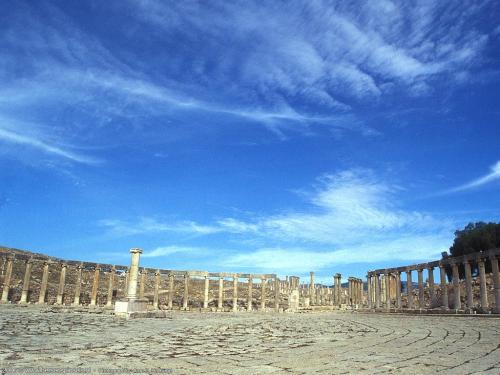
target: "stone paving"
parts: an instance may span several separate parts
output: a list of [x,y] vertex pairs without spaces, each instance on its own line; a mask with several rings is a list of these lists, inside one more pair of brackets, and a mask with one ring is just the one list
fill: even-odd
[[17,368],[39,369],[50,374],[49,368],[57,368],[66,373],[77,367],[92,373],[139,373],[134,369],[144,369],[144,373],[199,374],[379,374],[500,374],[500,319],[494,318],[372,314],[337,312],[286,314],[264,313],[211,313],[173,312],[167,318],[122,320],[108,314],[96,314],[73,312],[57,312],[47,307],[0,305],[0,367],[7,373]]

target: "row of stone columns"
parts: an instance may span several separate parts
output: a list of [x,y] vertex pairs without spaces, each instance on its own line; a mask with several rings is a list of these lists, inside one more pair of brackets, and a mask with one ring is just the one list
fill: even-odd
[[[492,255],[479,254],[475,257],[455,258],[431,264],[406,267],[406,269],[388,270],[381,272],[369,272],[367,278],[369,290],[368,295],[368,304],[370,308],[381,308],[383,302],[387,311],[394,307],[398,309],[402,308],[401,287],[401,273],[406,272],[407,302],[406,308],[411,309],[417,308],[421,309],[440,307],[448,310],[450,305],[456,310],[466,309],[471,312],[475,307],[472,282],[471,263],[477,263],[480,289],[479,310],[485,312],[490,310],[488,299],[485,268],[485,262],[490,262],[494,287],[495,308],[491,309],[493,313],[500,313],[500,280],[498,260],[498,255],[495,251]],[[462,305],[459,272],[459,265],[464,265],[466,298],[465,306]],[[441,300],[437,301],[434,277],[434,267],[437,263],[440,270],[440,280]],[[451,285],[453,292],[453,301],[449,300],[448,284],[446,270],[447,266],[452,268],[452,280]],[[414,300],[413,283],[413,271],[417,271],[417,283],[418,287],[417,300]],[[427,286],[429,298],[426,302],[425,294],[424,271],[427,271]],[[391,293],[391,279],[395,281],[395,297]],[[382,278],[386,282],[385,289],[381,287]],[[384,293],[382,296],[382,288]]]
[[363,303],[363,281],[360,279],[352,277],[348,277],[348,294],[349,304],[352,306],[359,305]]

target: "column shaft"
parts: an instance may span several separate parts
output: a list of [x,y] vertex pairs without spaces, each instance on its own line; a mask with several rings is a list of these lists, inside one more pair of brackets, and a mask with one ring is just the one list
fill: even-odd
[[419,308],[421,309],[425,308],[425,304],[424,295],[425,297],[424,290],[423,273],[423,269],[418,269],[417,272],[418,281],[419,295]]
[[446,277],[446,273],[445,266],[444,264],[439,266],[440,268],[440,283],[442,296],[441,305],[443,309],[449,309],[448,292],[447,282]]
[[6,269],[4,279],[4,284],[2,292],[1,301],[1,302],[5,303],[8,302],[9,293],[10,289],[10,285],[12,274],[13,264],[13,260],[14,260],[13,256],[9,254],[7,257],[6,264]]
[[480,293],[481,311],[486,312],[488,308],[487,287],[486,282],[485,267],[484,260],[479,258],[478,263],[480,282]]
[[218,309],[223,309],[224,290],[224,279],[225,278],[221,277],[219,279],[218,299]]
[[471,266],[470,262],[467,260],[463,262],[464,266],[465,274],[466,294],[467,300],[466,306],[470,313],[471,312],[473,308],[473,296],[472,281]]
[[371,309],[372,309],[372,304],[371,287],[371,274],[368,274],[367,277],[367,293],[368,308]]
[[380,307],[381,301],[380,294],[381,290],[380,285],[380,279],[379,274],[375,274],[374,276],[375,280],[375,306],[378,310]]
[[21,303],[27,303],[28,301],[29,287],[31,275],[32,265],[32,259],[29,259],[26,263],[25,273],[24,275],[22,291],[20,302]]
[[60,279],[58,288],[58,292],[56,298],[56,303],[59,304],[63,304],[64,295],[65,283],[67,265],[65,264],[61,264]]
[[144,269],[142,269],[140,273],[140,282],[139,293],[139,297],[140,299],[144,299],[145,293],[145,288],[147,276],[147,271]]
[[153,307],[154,309],[158,309],[159,305],[159,292],[161,281],[161,274],[159,269],[157,269],[154,275],[155,275],[154,295],[153,298]]
[[189,275],[186,273],[184,276],[184,286],[183,305],[183,309],[187,309],[188,308],[189,292]]
[[434,269],[433,267],[429,267],[427,268],[428,274],[429,291],[430,299],[430,307],[432,308],[436,307],[436,298],[434,278]]
[[498,258],[494,255],[490,256],[490,257],[494,287],[495,309],[494,307],[493,313],[498,314],[500,314],[500,278],[499,265]]
[[204,289],[204,297],[203,308],[206,309],[208,308],[209,286],[209,277],[207,276],[205,276]]
[[41,304],[45,303],[46,296],[47,292],[48,279],[49,271],[49,263],[44,261],[43,266],[43,270],[41,284],[39,298],[38,303]]
[[140,255],[142,254],[142,250],[137,248],[133,248],[130,250],[131,256],[131,264],[129,268],[128,279],[127,299],[137,299],[137,283],[138,279],[139,267]]
[[261,280],[261,310],[265,310],[266,300],[265,292],[266,286],[266,280],[267,279],[263,278]]
[[454,299],[454,309],[458,309],[457,310],[461,308],[460,287],[459,274],[458,265],[454,262],[452,265],[452,272],[453,278],[452,283],[453,281]]
[[253,287],[253,278],[251,277],[249,277],[248,282],[248,292],[247,309],[248,311],[252,311],[253,296],[252,297]]
[[74,296],[73,305],[78,306],[80,303],[81,286],[82,280],[83,264],[79,264],[77,267],[77,275],[75,287],[75,292]]
[[236,312],[238,308],[238,278],[235,276],[233,276],[233,304],[232,308],[233,312]]
[[386,303],[386,309],[389,310],[390,310],[391,306],[390,289],[390,276],[388,272],[386,272],[385,275],[385,285]]
[[412,272],[411,270],[407,270],[406,272],[407,278],[407,291],[408,309],[413,309],[414,305],[413,291],[412,276]]
[[107,299],[106,306],[110,307],[113,303],[114,280],[116,270],[115,266],[112,266],[110,270],[108,278],[108,282]]
[[98,265],[95,269],[94,274],[92,290],[90,306],[96,306],[97,304],[98,291],[99,287],[100,271],[101,269]]
[[402,299],[401,292],[402,294],[401,287],[401,273],[402,272],[398,271],[396,273],[396,308],[401,309],[402,307]]
[[275,280],[275,311],[278,312],[279,312],[280,302],[280,281],[277,277]]
[[168,307],[169,309],[173,309],[173,305],[174,289],[174,276],[171,272],[168,276],[169,280],[168,299]]

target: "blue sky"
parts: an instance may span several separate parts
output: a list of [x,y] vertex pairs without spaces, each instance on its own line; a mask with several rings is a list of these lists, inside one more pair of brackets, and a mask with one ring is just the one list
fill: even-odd
[[0,17],[0,244],[68,258],[128,264],[130,247],[144,248],[143,264],[154,267],[218,271],[267,272],[305,276],[314,269],[320,281],[330,281],[333,273],[363,277],[367,270],[435,259],[452,244],[454,231],[470,221],[500,221],[500,193],[500,29],[498,1],[452,1],[263,2],[125,1],[103,2],[3,1]]

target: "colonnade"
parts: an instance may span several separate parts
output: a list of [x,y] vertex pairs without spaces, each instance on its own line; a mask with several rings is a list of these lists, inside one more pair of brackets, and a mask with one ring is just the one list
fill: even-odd
[[[459,257],[449,257],[438,261],[402,267],[381,270],[369,271],[367,277],[368,289],[368,307],[374,309],[424,309],[463,310],[467,312],[492,313],[500,314],[500,279],[498,259],[500,255],[500,249],[470,254]],[[487,283],[486,266],[489,262],[493,284],[493,301],[489,301]],[[439,286],[434,282],[434,269],[439,269]],[[401,277],[404,273],[406,281],[406,293],[403,293]],[[479,298],[474,295],[474,282],[479,283]],[[472,266],[477,267],[477,275],[476,280],[472,277]],[[447,275],[451,269],[451,283],[448,283]],[[463,278],[461,280],[459,270],[463,267]],[[416,271],[416,290],[414,290],[415,278]],[[461,296],[464,288],[465,295]],[[428,278],[424,283],[424,276]],[[465,288],[460,287],[464,284]],[[391,291],[395,291],[392,295]]]
[[354,306],[363,304],[363,282],[361,279],[353,277],[349,277],[348,280],[348,299],[349,305]]
[[[163,281],[167,280],[166,307],[173,310],[176,292],[175,281],[181,279],[183,284],[180,308],[185,310],[195,307],[209,308],[210,301],[217,302],[213,308],[221,312],[228,303],[232,312],[243,308],[247,311],[273,309],[278,311],[282,303],[280,294],[290,290],[299,285],[299,277],[291,276],[285,281],[278,278],[276,274],[215,273],[204,271],[179,271],[143,268],[114,265],[103,265],[87,262],[79,262],[45,258],[39,258],[19,253],[1,253],[3,282],[0,303],[31,303],[44,304],[49,302],[49,285],[55,290],[55,304],[81,306],[82,284],[84,272],[92,281],[89,306],[103,305],[110,308],[119,297],[117,293],[117,281],[126,284],[120,289],[125,293],[121,298],[133,296],[144,299],[149,285],[149,296],[152,292],[152,307],[157,310],[160,306],[160,296]],[[24,273],[20,298],[14,296],[13,289],[19,290],[19,281],[15,282],[13,278],[14,264],[17,270],[24,267]],[[33,282],[33,267],[36,263],[41,273],[38,289],[38,297],[35,302],[31,296],[34,291]],[[192,292],[193,282],[197,279],[203,279],[202,301],[197,301]],[[210,299],[210,283],[213,279],[218,281],[217,298]],[[225,283],[226,279],[231,279],[231,286],[229,304],[225,296]],[[57,286],[49,282],[49,275],[58,276]],[[241,287],[246,284],[245,296],[241,294]],[[254,296],[254,290],[260,290],[259,296]],[[154,282],[148,284],[151,275]],[[68,285],[73,294],[69,296]],[[68,283],[68,274],[73,281]]]

